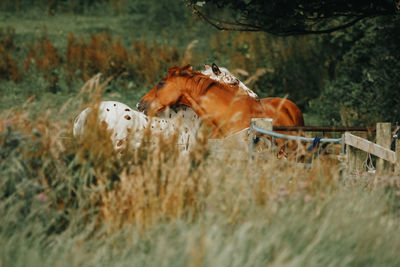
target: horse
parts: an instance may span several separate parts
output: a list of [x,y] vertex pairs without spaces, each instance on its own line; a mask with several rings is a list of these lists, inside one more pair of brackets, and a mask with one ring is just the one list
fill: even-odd
[[[223,67],[219,67],[213,63],[212,66],[205,64],[203,69],[201,73],[208,76],[212,79],[224,83],[231,85],[237,86],[238,92],[236,93],[240,94],[247,95],[256,99],[258,98],[257,94],[247,87],[237,78],[229,72],[229,70]],[[182,125],[192,128],[198,129],[202,123],[197,114],[189,107],[181,105],[176,105],[154,115],[158,118],[171,119],[178,119],[178,118],[182,120]],[[282,107],[283,110],[286,110],[285,107]]]
[[[212,79],[224,83],[231,85],[238,86],[238,94],[248,95],[256,99],[258,98],[257,94],[247,87],[237,78],[229,72],[229,70],[223,67],[218,67],[214,62],[211,66],[206,64],[204,66],[205,69],[201,71],[201,73],[208,76]],[[175,106],[157,114],[155,116],[159,118],[167,118],[172,119],[180,117],[183,121],[183,125],[191,125],[195,124],[198,129],[198,125],[201,124],[201,121],[197,115],[190,107],[175,105]]]
[[[302,113],[296,104],[285,98],[270,97],[259,99],[259,100],[263,106],[267,109],[271,106],[280,113],[285,113],[290,118],[285,125],[279,125],[282,126],[304,126],[304,121]],[[258,99],[258,95],[244,84],[227,69],[223,67],[218,67],[214,62],[211,66],[206,64],[204,65],[205,69],[201,73],[208,76],[212,79],[230,85],[237,86],[238,94],[247,95],[255,99]],[[195,112],[191,108],[183,106],[176,105],[171,109],[159,113],[155,116],[162,118],[174,118],[181,117],[184,125],[187,124],[200,124],[201,122]]]
[[[133,147],[139,147],[146,128],[150,127],[152,133],[167,136],[172,136],[177,130],[179,135],[177,143],[182,146],[184,150],[188,150],[194,141],[198,127],[197,125],[187,125],[180,127],[180,122],[176,120],[163,119],[159,118],[149,118],[142,113],[134,110],[128,106],[122,103],[114,101],[102,101],[98,107],[98,120],[107,130],[111,131],[111,140],[115,150],[120,151],[126,146],[129,137],[132,142]],[[88,107],[79,114],[74,121],[73,130],[73,135],[78,138],[82,136],[87,128],[86,123],[92,108]]]
[[[136,133],[134,146],[139,146],[143,131],[149,125],[149,118],[143,114],[135,111],[128,106],[122,103],[114,101],[102,101],[98,108],[98,119],[105,128],[111,131],[111,140],[116,150],[119,150],[125,146],[130,131]],[[181,132],[184,131],[184,133],[180,133],[178,143],[188,149],[193,142],[197,132],[201,125],[201,121],[196,113],[190,107],[184,106],[176,106],[160,113],[156,117],[152,118],[150,125],[153,133],[169,135],[176,130],[177,126],[181,123]],[[201,72],[216,80],[231,84],[239,84],[239,89],[241,94],[253,96],[258,96],[249,89],[235,77],[225,68],[219,68],[214,63],[211,67],[205,64],[205,69]],[[93,109],[89,107],[81,112],[75,119],[73,129],[73,136],[78,137],[83,135],[88,116]]]
[[276,125],[289,125],[291,118],[270,105],[264,107],[259,100],[249,96],[238,93],[237,86],[220,83],[203,74],[198,72],[194,72],[190,64],[182,67],[174,67],[168,70],[168,75],[164,78],[149,92],[143,97],[138,105],[138,110],[150,115],[154,115],[164,110],[167,106],[180,105],[185,105],[190,107],[200,116],[204,123],[212,129],[211,138],[221,138],[226,137],[249,127],[251,118],[273,118]]
[[[261,104],[267,109],[271,106],[275,109],[280,113],[285,113],[290,118],[285,125],[279,125],[282,126],[304,126],[304,119],[301,111],[296,104],[289,100],[285,98],[271,97],[260,99]],[[238,86],[238,89],[241,90],[251,97],[258,99],[258,95],[249,88],[236,77],[227,69],[223,67],[219,67],[214,63],[211,65],[213,66],[205,65],[205,70],[201,72],[206,75],[215,80],[231,85]]]

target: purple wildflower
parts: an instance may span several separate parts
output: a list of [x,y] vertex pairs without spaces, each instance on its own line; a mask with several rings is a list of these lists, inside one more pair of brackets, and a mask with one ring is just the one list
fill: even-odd
[[46,194],[42,193],[41,194],[40,193],[38,197],[39,201],[44,202],[46,202],[47,198]]
[[4,123],[5,128],[6,127],[10,125],[11,125],[12,120],[5,120]]

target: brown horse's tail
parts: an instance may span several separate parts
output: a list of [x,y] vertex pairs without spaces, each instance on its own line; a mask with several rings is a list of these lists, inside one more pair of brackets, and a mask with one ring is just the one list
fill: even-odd
[[304,120],[303,115],[301,111],[297,105],[293,102],[285,98],[281,100],[281,102],[278,109],[282,109],[287,113],[291,120],[293,124],[292,126],[304,126]]
[[295,125],[296,126],[304,126],[304,120],[302,112],[300,110],[297,105],[292,102],[288,100],[286,101],[289,101],[292,105],[293,103],[293,107],[288,112],[291,118]]
[[[281,126],[304,126],[304,120],[303,115],[301,111],[296,104],[289,100],[285,98],[265,98],[260,101],[264,109],[273,108],[278,115],[275,116],[274,121],[276,118],[275,124]],[[275,139],[276,145],[281,148],[277,156],[280,157],[287,157],[298,152],[295,151],[300,151],[304,150],[304,144],[291,140]],[[304,136],[304,133],[295,131],[286,132],[278,131],[278,133],[292,135]]]

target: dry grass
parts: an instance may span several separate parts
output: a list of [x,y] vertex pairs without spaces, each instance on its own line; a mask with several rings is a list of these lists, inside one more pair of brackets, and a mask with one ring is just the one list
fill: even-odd
[[[233,192],[240,192],[240,198],[250,201],[249,203],[241,203],[228,208],[238,217],[248,204],[264,205],[269,201],[274,201],[283,197],[297,196],[301,193],[301,198],[317,197],[328,188],[334,187],[338,181],[338,174],[334,167],[316,164],[312,171],[298,167],[289,167],[259,159],[249,162],[232,158],[232,153],[224,154],[223,158],[211,157],[204,133],[190,153],[182,153],[176,145],[176,136],[169,138],[154,135],[148,130],[140,148],[136,150],[129,148],[121,155],[113,150],[109,132],[98,122],[96,112],[91,113],[88,120],[85,135],[78,141],[71,137],[72,118],[66,121],[56,122],[50,120],[50,111],[35,121],[30,121],[27,113],[15,110],[5,114],[1,121],[0,132],[16,132],[35,143],[35,149],[19,149],[17,154],[32,161],[51,161],[62,166],[68,163],[61,160],[67,154],[77,154],[77,164],[92,166],[89,171],[96,179],[96,192],[93,198],[105,222],[121,227],[126,223],[135,223],[142,226],[152,225],[161,220],[169,221],[179,219],[196,218],[206,207],[205,202],[219,202],[218,199],[234,199]],[[99,97],[107,81],[102,84],[98,74],[84,85],[79,96],[91,99],[91,106],[96,107],[101,100]],[[39,173],[48,188],[43,191],[51,191],[51,184],[47,181],[58,178]],[[51,170],[56,177],[57,170]],[[154,147],[154,139],[159,139]],[[220,192],[222,184],[225,189]],[[5,142],[4,136],[0,141]]]
[[[20,67],[13,57],[15,46],[14,42],[15,35],[12,29],[8,29],[4,30],[0,28],[0,58],[2,59],[0,65],[0,79],[7,80],[20,81],[25,76],[33,75],[37,71],[43,75],[45,81],[49,83],[51,91],[56,92],[60,78],[65,78],[68,85],[75,80],[81,80],[85,81],[97,73],[101,73],[107,76],[118,77],[122,76],[141,84],[151,85],[159,79],[159,75],[172,66],[178,65],[183,54],[177,48],[158,45],[154,42],[150,44],[144,39],[137,41],[133,41],[132,48],[127,48],[122,45],[120,38],[115,41],[109,33],[95,34],[91,35],[89,41],[82,37],[77,38],[74,34],[70,33],[66,41],[67,45],[65,53],[56,48],[45,32],[33,43],[27,44],[28,50],[28,55],[19,61],[25,63]],[[190,56],[190,49],[186,52],[186,56]],[[23,67],[25,71],[24,76],[21,68]]]
[[15,37],[15,30],[11,28],[5,28],[7,29],[0,28],[0,81],[4,80],[8,80],[17,81],[21,78],[22,74],[20,69],[18,68],[16,60],[9,54],[15,49],[14,39]]
[[[260,158],[239,160],[228,153],[221,157],[213,155],[203,134],[190,153],[182,153],[176,145],[176,138],[154,137],[149,131],[138,149],[129,148],[121,154],[114,151],[108,132],[99,125],[95,115],[87,121],[90,129],[81,141],[71,138],[72,116],[61,121],[53,121],[48,113],[34,121],[29,119],[29,113],[16,110],[2,113],[0,120],[0,169],[3,179],[0,185],[0,211],[9,216],[1,217],[0,254],[5,265],[17,258],[21,260],[15,265],[25,265],[31,261],[55,265],[61,257],[74,256],[72,260],[60,265],[105,265],[110,264],[186,266],[191,265],[224,266],[263,265],[267,264],[315,266],[332,262],[336,265],[361,265],[369,260],[372,264],[395,265],[398,260],[396,253],[400,247],[400,240],[389,233],[399,230],[398,216],[400,187],[398,177],[361,177],[352,180],[340,175],[338,166],[316,161],[311,169]],[[89,96],[95,106],[103,86],[98,77],[85,85],[80,96]]]

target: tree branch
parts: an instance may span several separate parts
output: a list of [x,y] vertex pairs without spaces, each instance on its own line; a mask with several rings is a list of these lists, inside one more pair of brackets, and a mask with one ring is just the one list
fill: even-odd
[[[239,21],[234,22],[230,21],[226,21],[214,18],[202,12],[192,3],[190,6],[195,14],[217,29],[219,30],[234,31],[247,31],[251,32],[264,31],[279,36],[299,35],[322,34],[329,33],[347,28],[352,26],[362,19],[376,17],[382,15],[388,15],[388,12],[378,12],[375,14],[371,13],[365,14],[367,13],[362,14],[359,12],[354,13],[340,12],[327,17],[311,18],[306,17],[303,19],[304,25],[290,27],[289,25],[281,27],[276,27],[273,23],[261,26],[259,25],[248,23],[243,23]],[[318,24],[318,19],[320,22],[325,21],[331,21],[335,18],[341,18],[347,17],[347,21],[338,26],[327,27],[320,29],[312,30],[312,27]],[[311,25],[306,21],[315,21]],[[350,17],[355,19],[349,21]]]

